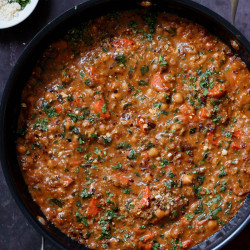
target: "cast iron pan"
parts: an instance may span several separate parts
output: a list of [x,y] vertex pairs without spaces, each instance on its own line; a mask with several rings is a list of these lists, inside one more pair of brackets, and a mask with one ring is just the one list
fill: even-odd
[[[20,111],[21,92],[30,75],[37,60],[52,41],[56,40],[64,35],[67,29],[84,21],[90,19],[109,13],[114,10],[121,10],[141,8],[138,0],[93,0],[79,5],[75,8],[69,10],[50,23],[34,37],[18,60],[8,80],[3,96],[1,106],[0,137],[0,153],[3,171],[7,182],[13,196],[22,211],[35,228],[58,247],[62,249],[88,249],[84,246],[79,244],[68,237],[50,223],[44,226],[37,221],[37,216],[44,216],[37,204],[32,200],[24,181],[17,161],[15,145],[17,119]],[[196,3],[186,0],[153,0],[154,4],[150,8],[157,10],[173,13],[191,20],[200,24],[207,28],[211,33],[230,46],[230,39],[238,41],[240,48],[237,52],[250,70],[250,44],[239,31],[223,18],[210,10]],[[192,249],[219,249],[227,243],[242,230],[245,225],[250,221],[250,195],[247,196],[245,203],[231,221],[219,231],[203,242]]]

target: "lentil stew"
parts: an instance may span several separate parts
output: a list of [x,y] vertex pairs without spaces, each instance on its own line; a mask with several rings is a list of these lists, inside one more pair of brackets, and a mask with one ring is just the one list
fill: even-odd
[[231,219],[242,205],[250,189],[249,178],[249,159],[250,75],[244,63],[224,44],[199,25],[171,14],[142,11],[131,11],[120,13],[115,13],[95,19],[70,30],[64,38],[52,44],[44,53],[34,70],[23,92],[17,143],[18,158],[24,177],[34,201],[39,205],[49,221],[69,236],[92,249],[168,249],[189,248],[199,243],[217,231]]

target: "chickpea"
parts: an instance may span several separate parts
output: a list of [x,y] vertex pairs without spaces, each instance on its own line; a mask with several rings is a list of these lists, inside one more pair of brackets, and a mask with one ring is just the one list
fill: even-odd
[[176,58],[178,57],[174,58],[176,57],[171,57],[169,61],[169,65],[171,66],[175,66],[177,63],[177,59]]
[[78,140],[78,135],[74,134],[71,139],[73,142],[77,142]]
[[47,166],[50,168],[53,167],[54,163],[53,165],[53,160],[49,159],[47,162]]
[[131,139],[130,139],[132,143],[136,143],[137,141],[137,137],[136,136],[132,136]]
[[193,177],[190,175],[184,174],[182,177],[182,184],[184,185],[188,185],[192,184]]
[[200,167],[199,170],[200,173],[204,173],[206,169],[204,168],[206,167]]
[[118,88],[119,87],[119,83],[118,82],[114,82],[111,84],[111,88],[114,89]]
[[46,223],[45,219],[40,216],[37,216],[38,221],[43,225],[46,225]]
[[203,64],[207,59],[207,55],[200,55],[199,60],[199,64]]
[[124,81],[121,85],[121,87],[123,90],[127,90],[128,88],[128,84],[125,82]]
[[174,133],[179,131],[183,128],[182,124],[178,123],[177,124],[173,124],[171,128],[171,132]]
[[155,138],[151,138],[150,142],[154,144],[156,144],[157,143]]
[[154,148],[150,148],[148,152],[150,158],[151,157],[156,157],[160,154],[159,153],[158,149]]
[[83,127],[86,128],[91,126],[91,124],[88,120],[84,120],[82,124]]
[[218,157],[214,157],[212,161],[212,162],[214,165],[217,164],[218,161]]
[[31,103],[34,102],[35,98],[34,96],[30,96],[28,97],[27,98],[27,102]]
[[181,93],[177,93],[172,96],[172,100],[174,103],[181,104],[184,102],[184,98],[182,94]]
[[99,131],[102,133],[104,133],[106,130],[105,125],[101,124],[99,127]]
[[68,119],[68,120],[65,121],[64,126],[65,124],[65,129],[67,129],[68,130],[71,125],[72,127],[72,121]]
[[180,35],[184,32],[184,28],[185,27],[181,26],[177,28],[177,34]]
[[86,130],[86,132],[90,135],[94,133],[95,131],[94,127],[92,127]]
[[165,214],[164,211],[158,208],[155,212],[155,214],[159,219],[163,218]]
[[169,231],[165,231],[164,234],[165,237],[168,238],[170,237],[170,229]]
[[51,132],[52,133],[56,131],[57,131],[57,127],[53,124],[49,124],[51,125],[48,125],[48,127]]
[[165,100],[165,93],[162,92],[158,94],[157,97],[159,100],[159,101],[164,102]]
[[94,92],[95,93],[92,89],[87,89],[85,90],[86,92],[86,96],[94,96]]
[[217,221],[213,220],[209,220],[207,226],[209,230],[213,230],[217,228],[218,224]]
[[144,181],[148,183],[152,180],[152,176],[149,174],[151,173],[147,173],[144,178]]
[[250,168],[247,168],[246,171],[246,173],[250,175]]
[[44,97],[44,99],[50,102],[51,101],[55,98],[55,95],[53,93],[49,92],[47,92]]
[[112,247],[113,245],[114,249],[117,243],[118,243],[118,239],[114,238],[111,238],[110,241]]
[[161,145],[162,144],[167,144],[165,143],[169,140],[165,137],[161,137],[160,140]]
[[164,211],[158,208],[155,212],[155,215],[158,216],[156,217],[160,219],[164,217],[169,215],[170,211],[169,213],[169,210]]
[[[193,188],[190,184],[189,186],[185,186],[185,194],[187,197],[191,197],[195,195]],[[202,191],[201,192],[202,194]]]
[[154,95],[154,91],[150,88],[149,88],[146,93],[146,94],[148,97],[152,97]]
[[27,149],[26,148],[24,145],[18,145],[17,148],[18,153],[22,153],[21,154],[25,153]]
[[197,201],[192,204],[191,203],[190,211],[192,212],[196,211],[195,210],[198,206],[200,201],[199,200]]
[[159,68],[158,64],[153,64],[152,66],[152,70],[155,71]]
[[170,232],[171,239],[172,238],[178,238],[180,236],[181,232],[180,230],[182,230],[180,228],[176,226],[177,227],[173,227]]
[[59,161],[57,165],[58,165],[59,168],[65,168],[66,163],[64,159],[63,159]]
[[153,4],[149,1],[142,1],[140,5],[143,7],[149,7]]
[[173,158],[173,154],[169,152],[166,156],[166,160],[167,159],[169,160]]
[[168,144],[168,148],[171,150],[175,149],[175,147],[176,147],[174,143],[170,143],[172,144]]
[[[115,103],[117,102],[113,102],[109,104],[109,108],[110,110],[114,110],[117,104]],[[115,98],[111,96],[111,99]],[[115,95],[116,95],[116,94],[115,93]],[[116,98],[116,100],[117,100],[117,99]]]
[[113,100],[116,100],[120,98],[121,96],[121,94],[119,93],[113,93],[111,96],[112,101]]
[[168,108],[168,104],[163,103],[161,106],[161,108],[162,110],[166,110]]

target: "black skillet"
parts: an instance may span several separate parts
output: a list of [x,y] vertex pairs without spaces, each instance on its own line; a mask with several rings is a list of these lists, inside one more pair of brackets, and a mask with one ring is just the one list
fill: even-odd
[[[20,57],[11,73],[5,88],[1,104],[0,139],[0,154],[3,171],[8,185],[15,200],[24,214],[38,231],[57,246],[62,249],[88,249],[68,237],[50,223],[44,226],[38,222],[37,216],[44,217],[38,205],[33,201],[21,174],[17,160],[15,147],[16,125],[20,110],[21,92],[27,80],[30,75],[37,60],[52,41],[57,39],[63,36],[67,29],[86,20],[106,14],[114,10],[120,10],[142,8],[139,4],[139,0],[92,0],[79,5],[69,10],[51,22],[35,36],[26,48]],[[224,19],[212,11],[196,3],[186,0],[153,0],[154,5],[149,8],[156,10],[170,12],[189,19],[202,25],[221,40],[230,46],[230,40],[236,40],[239,44],[238,54],[250,70],[250,44],[237,29]],[[250,196],[249,194],[244,204],[232,220],[219,231],[192,249],[218,249],[224,246],[244,228],[250,220]]]

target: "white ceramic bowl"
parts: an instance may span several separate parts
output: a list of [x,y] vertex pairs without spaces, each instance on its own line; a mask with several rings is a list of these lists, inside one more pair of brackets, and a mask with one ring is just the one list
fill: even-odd
[[26,19],[33,11],[37,5],[37,4],[39,0],[30,0],[30,3],[27,4],[23,10],[18,11],[18,15],[16,16],[10,20],[4,20],[0,18],[0,29],[3,29],[11,27],[16,25],[20,23]]

